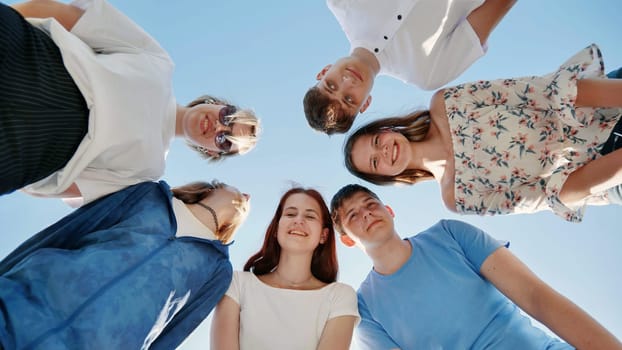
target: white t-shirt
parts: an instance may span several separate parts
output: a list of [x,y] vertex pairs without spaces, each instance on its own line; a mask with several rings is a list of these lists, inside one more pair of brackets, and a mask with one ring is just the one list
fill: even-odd
[[439,88],[454,79],[485,53],[485,47],[481,46],[479,39],[466,18],[473,10],[482,5],[484,0],[327,0],[327,4],[341,26],[351,44],[351,49],[362,47],[374,53],[379,61],[381,68],[380,74],[388,75],[427,90]]
[[74,182],[78,185],[85,203],[139,182],[159,179],[164,173],[166,155],[174,135],[176,103],[172,91],[172,74],[175,67],[169,56],[154,39],[127,17],[103,0],[77,0],[71,4],[86,10],[69,33],[55,19],[28,19],[30,23],[48,33],[60,49],[65,66],[83,95],[90,111],[88,131],[75,153],[66,166],[46,178],[24,188],[30,194],[53,195],[62,193]]
[[271,287],[260,280],[251,272],[234,271],[230,289],[225,293],[240,305],[240,330],[239,334],[240,350],[271,350],[278,349],[315,350],[318,344],[327,321],[335,317],[351,315],[358,318],[357,295],[351,286],[337,282],[332,283],[318,290],[296,290]]

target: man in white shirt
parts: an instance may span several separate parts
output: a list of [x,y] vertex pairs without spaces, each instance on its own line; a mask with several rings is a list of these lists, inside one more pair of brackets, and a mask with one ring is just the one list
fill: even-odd
[[327,0],[327,5],[335,16],[351,44],[350,55],[324,67],[317,75],[318,83],[307,92],[303,101],[305,114],[311,127],[328,134],[346,132],[351,126],[356,115],[365,111],[371,102],[371,91],[375,76],[388,75],[427,90],[436,89],[454,79],[485,53],[487,40],[491,32],[516,2],[516,0],[389,0],[380,2],[373,0]]

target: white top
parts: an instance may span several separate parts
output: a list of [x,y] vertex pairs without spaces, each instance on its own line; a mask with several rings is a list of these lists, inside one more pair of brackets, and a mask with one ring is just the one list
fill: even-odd
[[486,47],[482,47],[476,34],[466,18],[473,10],[483,4],[484,0],[327,0],[327,4],[337,19],[351,44],[351,49],[362,47],[374,53],[379,61],[381,68],[380,74],[388,75],[427,90],[439,88],[454,79],[470,66],[475,60],[484,55]]
[[172,199],[172,204],[173,210],[177,224],[176,236],[179,237],[185,236],[196,237],[211,240],[217,240],[216,235],[193,214],[185,203],[174,197]]
[[271,350],[278,349],[315,350],[318,344],[327,321],[335,317],[350,315],[358,318],[357,295],[351,286],[337,282],[332,283],[320,289],[314,290],[301,290],[283,289],[272,287],[262,282],[251,272],[234,271],[230,289],[225,293],[240,305],[240,330],[239,334],[240,350]]
[[163,175],[166,155],[175,132],[175,114],[176,104],[172,90],[172,75],[174,66],[170,58],[158,43],[127,17],[103,0],[77,0],[71,4],[86,10],[69,33],[55,19],[29,19],[30,23],[48,33],[60,50],[66,67],[85,99],[90,112],[89,117],[88,131],[75,153],[66,166],[48,177],[24,188],[29,194],[55,195],[63,192],[74,182],[78,185],[85,203],[107,194],[140,182],[159,179]]

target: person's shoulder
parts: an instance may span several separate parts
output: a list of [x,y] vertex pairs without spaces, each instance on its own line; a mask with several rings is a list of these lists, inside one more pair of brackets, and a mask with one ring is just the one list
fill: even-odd
[[242,288],[249,284],[250,283],[256,278],[253,274],[252,272],[246,271],[241,271],[237,270],[233,272],[233,280]]
[[332,292],[343,294],[356,294],[356,292],[352,286],[348,284],[340,282],[334,282],[329,285],[329,287],[334,291]]

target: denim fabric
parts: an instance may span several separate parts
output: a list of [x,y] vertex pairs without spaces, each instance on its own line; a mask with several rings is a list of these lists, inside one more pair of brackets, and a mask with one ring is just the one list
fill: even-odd
[[0,347],[8,349],[138,349],[151,345],[151,349],[172,349],[178,346],[210,312],[229,286],[233,270],[228,259],[228,247],[219,242],[187,237],[175,238],[176,223],[170,202],[170,190],[165,183],[146,182],[128,188],[94,202],[77,210],[28,240],[0,263]]
[[622,79],[622,67],[608,73],[607,76],[608,78],[613,79]]

